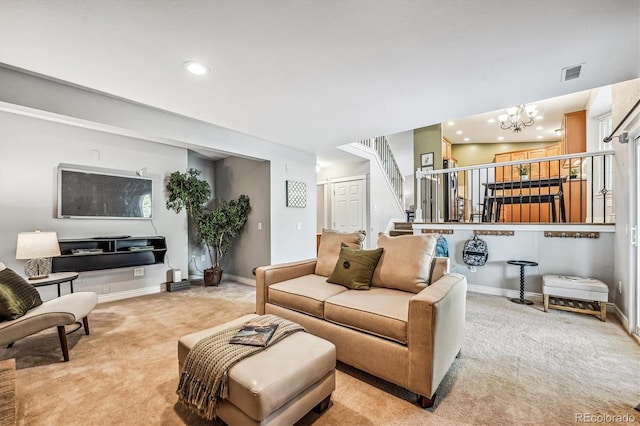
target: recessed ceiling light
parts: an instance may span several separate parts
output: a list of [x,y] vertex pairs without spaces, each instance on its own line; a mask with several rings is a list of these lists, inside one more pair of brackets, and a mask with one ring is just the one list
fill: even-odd
[[543,127],[542,126],[538,126],[536,129],[536,130],[540,130],[538,131],[543,130]]
[[204,75],[208,73],[209,72],[209,68],[202,64],[192,61],[188,61],[183,63],[183,68],[189,72],[196,75]]
[[447,123],[449,126],[453,126],[455,123],[452,121],[451,121]]
[[491,119],[488,119],[488,123],[494,123],[497,121],[493,118],[489,118]]
[[456,134],[460,135],[464,133],[460,130],[458,130],[457,129]]
[[535,138],[540,139],[544,138],[543,137],[542,135],[539,135]]
[[541,115],[536,115],[536,120],[541,120],[545,118]]
[[466,137],[463,139],[463,140],[467,142],[470,141],[470,138]]
[[497,138],[497,139],[501,141],[504,140],[504,137],[500,136]]

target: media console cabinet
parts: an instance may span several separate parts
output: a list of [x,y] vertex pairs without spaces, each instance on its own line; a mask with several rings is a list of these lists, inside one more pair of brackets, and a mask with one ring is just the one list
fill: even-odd
[[61,256],[52,258],[52,272],[77,272],[149,265],[164,263],[164,259],[167,251],[165,237],[161,236],[141,237],[126,237],[101,237],[74,239],[63,239],[59,241]]

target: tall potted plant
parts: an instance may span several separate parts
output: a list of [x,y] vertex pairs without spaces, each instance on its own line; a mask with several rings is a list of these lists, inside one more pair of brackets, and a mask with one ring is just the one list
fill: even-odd
[[238,200],[226,201],[220,200],[216,209],[210,210],[206,208],[206,204],[211,198],[211,188],[208,182],[199,179],[200,171],[192,168],[185,173],[177,171],[172,173],[169,177],[166,187],[169,194],[165,207],[178,213],[185,209],[191,222],[195,229],[198,241],[205,244],[213,267],[203,270],[205,286],[216,285],[220,282],[222,271],[220,267],[220,258],[230,250],[234,238],[238,235],[243,228],[251,209],[249,199],[246,195],[241,195]]
[[208,248],[215,247],[215,257],[212,270],[214,286],[221,281],[222,270],[220,264],[221,259],[230,249],[233,241],[240,233],[244,227],[251,209],[249,197],[245,195],[240,195],[239,199],[227,201],[220,200],[217,207],[211,211],[206,211],[200,216],[199,229],[199,237],[204,241]]

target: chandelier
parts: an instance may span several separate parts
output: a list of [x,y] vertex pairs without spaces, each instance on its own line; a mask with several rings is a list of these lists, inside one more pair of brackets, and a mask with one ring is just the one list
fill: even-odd
[[507,109],[505,114],[500,115],[498,118],[501,123],[501,128],[504,130],[511,130],[516,133],[521,132],[524,128],[534,124],[534,118],[537,114],[536,106],[532,105],[526,106],[523,104],[516,107],[512,107]]

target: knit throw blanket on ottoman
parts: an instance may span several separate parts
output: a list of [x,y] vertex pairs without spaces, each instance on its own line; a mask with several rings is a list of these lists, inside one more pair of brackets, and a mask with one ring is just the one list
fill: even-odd
[[240,344],[229,344],[230,339],[237,334],[244,324],[236,325],[201,340],[191,349],[187,356],[182,370],[177,392],[179,399],[187,406],[197,411],[199,415],[209,420],[215,419],[218,402],[228,397],[228,372],[232,366],[247,357],[260,352],[295,332],[305,331],[303,327],[296,323],[273,315],[262,315],[251,320],[252,323],[274,323],[279,325],[266,347],[244,345]]

